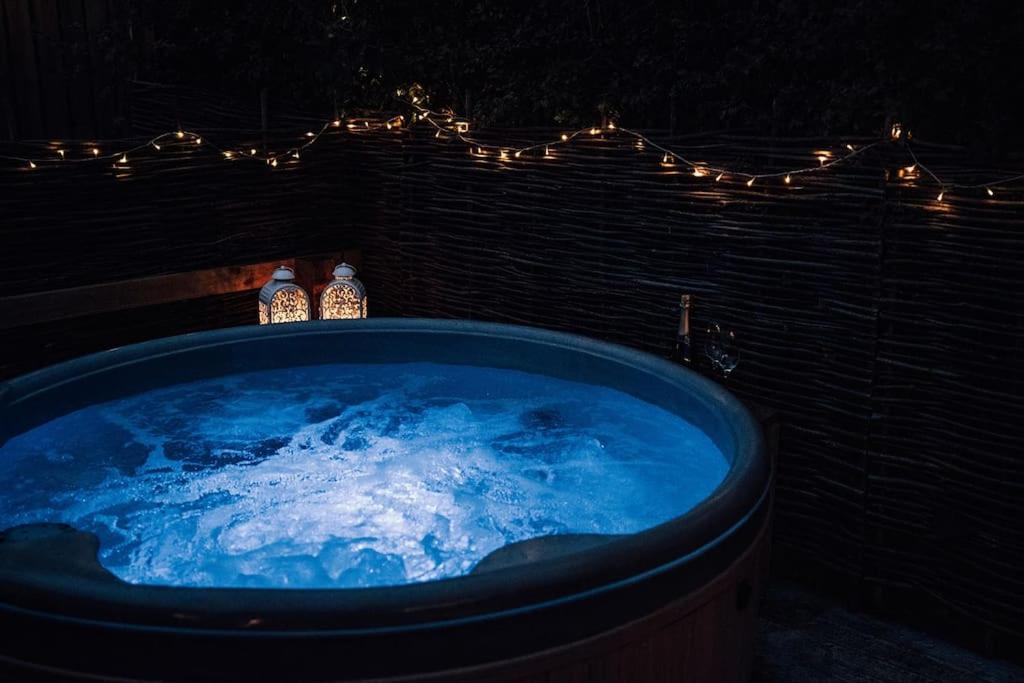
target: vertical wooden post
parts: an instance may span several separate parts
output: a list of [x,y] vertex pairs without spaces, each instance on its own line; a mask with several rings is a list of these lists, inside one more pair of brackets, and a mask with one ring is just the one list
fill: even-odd
[[260,91],[260,112],[261,122],[262,144],[265,153],[268,148],[268,142],[267,138],[268,132],[268,121],[269,117],[268,110],[268,88],[264,87]]

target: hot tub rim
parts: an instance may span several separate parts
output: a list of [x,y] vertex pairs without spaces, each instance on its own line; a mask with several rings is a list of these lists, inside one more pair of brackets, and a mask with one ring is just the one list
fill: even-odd
[[[706,552],[763,505],[771,481],[761,431],[745,407],[722,387],[684,368],[641,351],[568,333],[514,325],[455,320],[379,318],[361,321],[321,321],[285,325],[230,328],[161,339],[74,359],[0,384],[0,400],[4,413],[75,381],[85,381],[99,373],[140,362],[254,340],[356,332],[437,333],[492,337],[537,343],[597,357],[654,376],[678,390],[688,391],[729,428],[735,449],[729,472],[716,489],[693,509],[662,524],[596,548],[527,565],[421,583],[359,589],[193,588],[76,580],[62,583],[59,577],[4,577],[0,582],[0,600],[14,607],[28,607],[11,601],[9,587],[34,585],[35,590],[53,589],[71,609],[61,616],[92,619],[113,606],[131,607],[153,618],[151,622],[175,628],[291,632],[297,614],[334,632],[362,622],[358,629],[417,629],[463,617],[485,619],[516,609],[539,609],[553,601],[584,599],[590,592],[608,590],[617,583],[635,581]],[[7,421],[0,438],[19,433],[56,416],[36,414],[36,422],[9,433]],[[197,604],[204,605],[187,623],[170,616]],[[259,625],[241,628],[239,609],[247,615],[260,614]],[[150,619],[133,621],[140,627]],[[133,389],[126,396],[146,389]]]

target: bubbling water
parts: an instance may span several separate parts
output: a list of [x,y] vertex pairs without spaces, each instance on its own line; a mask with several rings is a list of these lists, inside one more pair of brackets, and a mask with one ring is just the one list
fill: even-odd
[[707,497],[726,475],[727,460],[703,432],[676,415],[612,389],[504,369],[419,363],[411,364],[339,364],[246,373],[163,388],[67,414],[14,438],[0,448],[0,528],[35,522],[64,522],[100,537],[100,562],[121,580],[141,584],[230,587],[331,588],[392,585],[464,575],[487,554],[508,543],[546,535],[572,533],[624,534],[640,531],[680,515]]

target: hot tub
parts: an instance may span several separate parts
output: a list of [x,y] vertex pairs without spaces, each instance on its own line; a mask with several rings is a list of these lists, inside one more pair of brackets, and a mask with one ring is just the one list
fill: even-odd
[[433,320],[375,319],[227,329],[149,342],[72,361],[0,384],[0,484],[0,594],[0,671],[13,678],[54,674],[146,679],[346,680],[370,678],[468,680],[744,680],[750,673],[757,602],[767,564],[771,474],[759,429],[745,409],[723,389],[684,369],[640,352],[567,334],[504,325]]

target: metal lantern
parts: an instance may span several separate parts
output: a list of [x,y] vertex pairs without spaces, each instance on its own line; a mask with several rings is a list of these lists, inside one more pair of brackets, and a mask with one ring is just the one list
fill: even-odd
[[276,268],[271,278],[262,288],[259,295],[259,321],[261,325],[268,324],[306,321],[311,319],[311,310],[309,296],[305,290],[294,282],[295,277],[293,269],[283,265]]
[[334,278],[324,289],[320,298],[320,319],[355,319],[367,317],[367,300],[365,287],[355,276],[356,272],[355,268],[345,262],[336,266],[333,272]]

